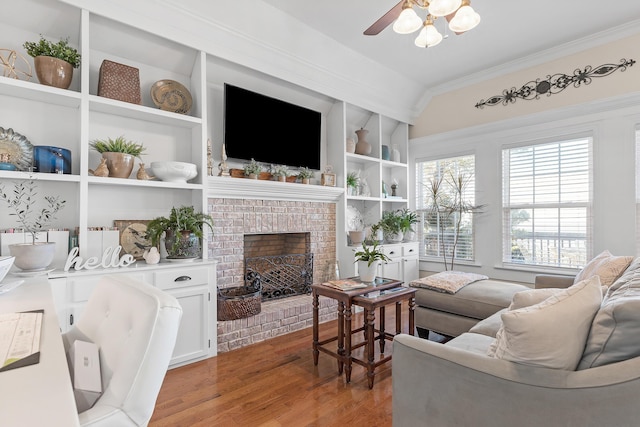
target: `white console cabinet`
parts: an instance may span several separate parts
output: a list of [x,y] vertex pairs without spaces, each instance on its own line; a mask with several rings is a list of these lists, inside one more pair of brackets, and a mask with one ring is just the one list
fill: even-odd
[[[411,281],[419,278],[419,242],[405,242],[407,243],[385,244],[380,247],[384,254],[389,257],[389,261],[380,263],[378,270],[377,276],[387,278],[399,280],[403,282],[406,286]],[[340,274],[343,277],[358,275],[357,265],[354,273]],[[354,259],[354,254],[360,247],[351,247],[351,258]]]
[[95,270],[88,271],[56,272],[49,277],[52,288],[62,332],[66,332],[82,314],[84,308],[95,286],[103,274],[124,274],[151,284],[174,296],[182,306],[183,314],[174,351],[169,367],[175,367],[213,356],[217,354],[216,271],[216,263],[212,261],[196,262],[188,265],[164,264],[112,269],[99,271]]

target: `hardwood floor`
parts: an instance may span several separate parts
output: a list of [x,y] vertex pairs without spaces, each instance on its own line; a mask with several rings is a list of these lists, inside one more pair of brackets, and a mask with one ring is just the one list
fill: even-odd
[[[376,369],[373,389],[368,388],[365,368],[354,363],[350,384],[345,384],[344,375],[339,376],[335,358],[321,352],[318,365],[314,367],[312,349],[312,328],[307,328],[195,363],[168,371],[158,398],[155,411],[150,423],[151,427],[172,426],[276,427],[365,425],[369,427],[392,425],[392,402],[391,361]],[[320,324],[320,340],[337,335],[337,320]],[[387,332],[395,332],[394,310],[387,310],[386,327]],[[406,302],[403,306],[403,332],[408,332],[407,309]],[[363,326],[362,312],[354,316],[354,325]],[[391,353],[392,343],[388,340],[384,353]],[[362,341],[362,332],[354,335],[354,341]],[[362,358],[363,347],[353,353]]]

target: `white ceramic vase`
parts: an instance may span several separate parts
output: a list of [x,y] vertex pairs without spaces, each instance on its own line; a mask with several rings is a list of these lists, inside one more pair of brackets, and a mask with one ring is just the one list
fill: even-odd
[[380,262],[379,261],[375,261],[369,266],[367,261],[358,260],[358,269],[360,280],[367,283],[372,282],[375,280],[377,273],[378,266]]
[[55,242],[38,242],[32,243],[9,244],[9,250],[11,255],[15,257],[14,265],[22,270],[29,271],[34,271],[43,270],[51,264],[55,255]]

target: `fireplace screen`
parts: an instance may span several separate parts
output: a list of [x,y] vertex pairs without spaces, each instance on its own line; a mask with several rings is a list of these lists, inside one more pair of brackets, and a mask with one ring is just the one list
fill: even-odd
[[313,253],[294,254],[245,258],[245,285],[254,287],[259,284],[262,290],[262,301],[285,298],[290,296],[307,294],[311,292],[311,286],[313,282]]

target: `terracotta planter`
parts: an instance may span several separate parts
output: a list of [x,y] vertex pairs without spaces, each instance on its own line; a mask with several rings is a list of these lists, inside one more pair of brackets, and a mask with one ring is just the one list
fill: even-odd
[[34,60],[35,69],[38,79],[41,84],[64,89],[68,89],[71,83],[73,75],[73,66],[69,63],[63,60],[47,56],[36,56]]
[[123,153],[111,152],[105,152],[101,155],[106,161],[109,172],[109,177],[122,178],[129,178],[133,170],[135,159],[133,155]]

